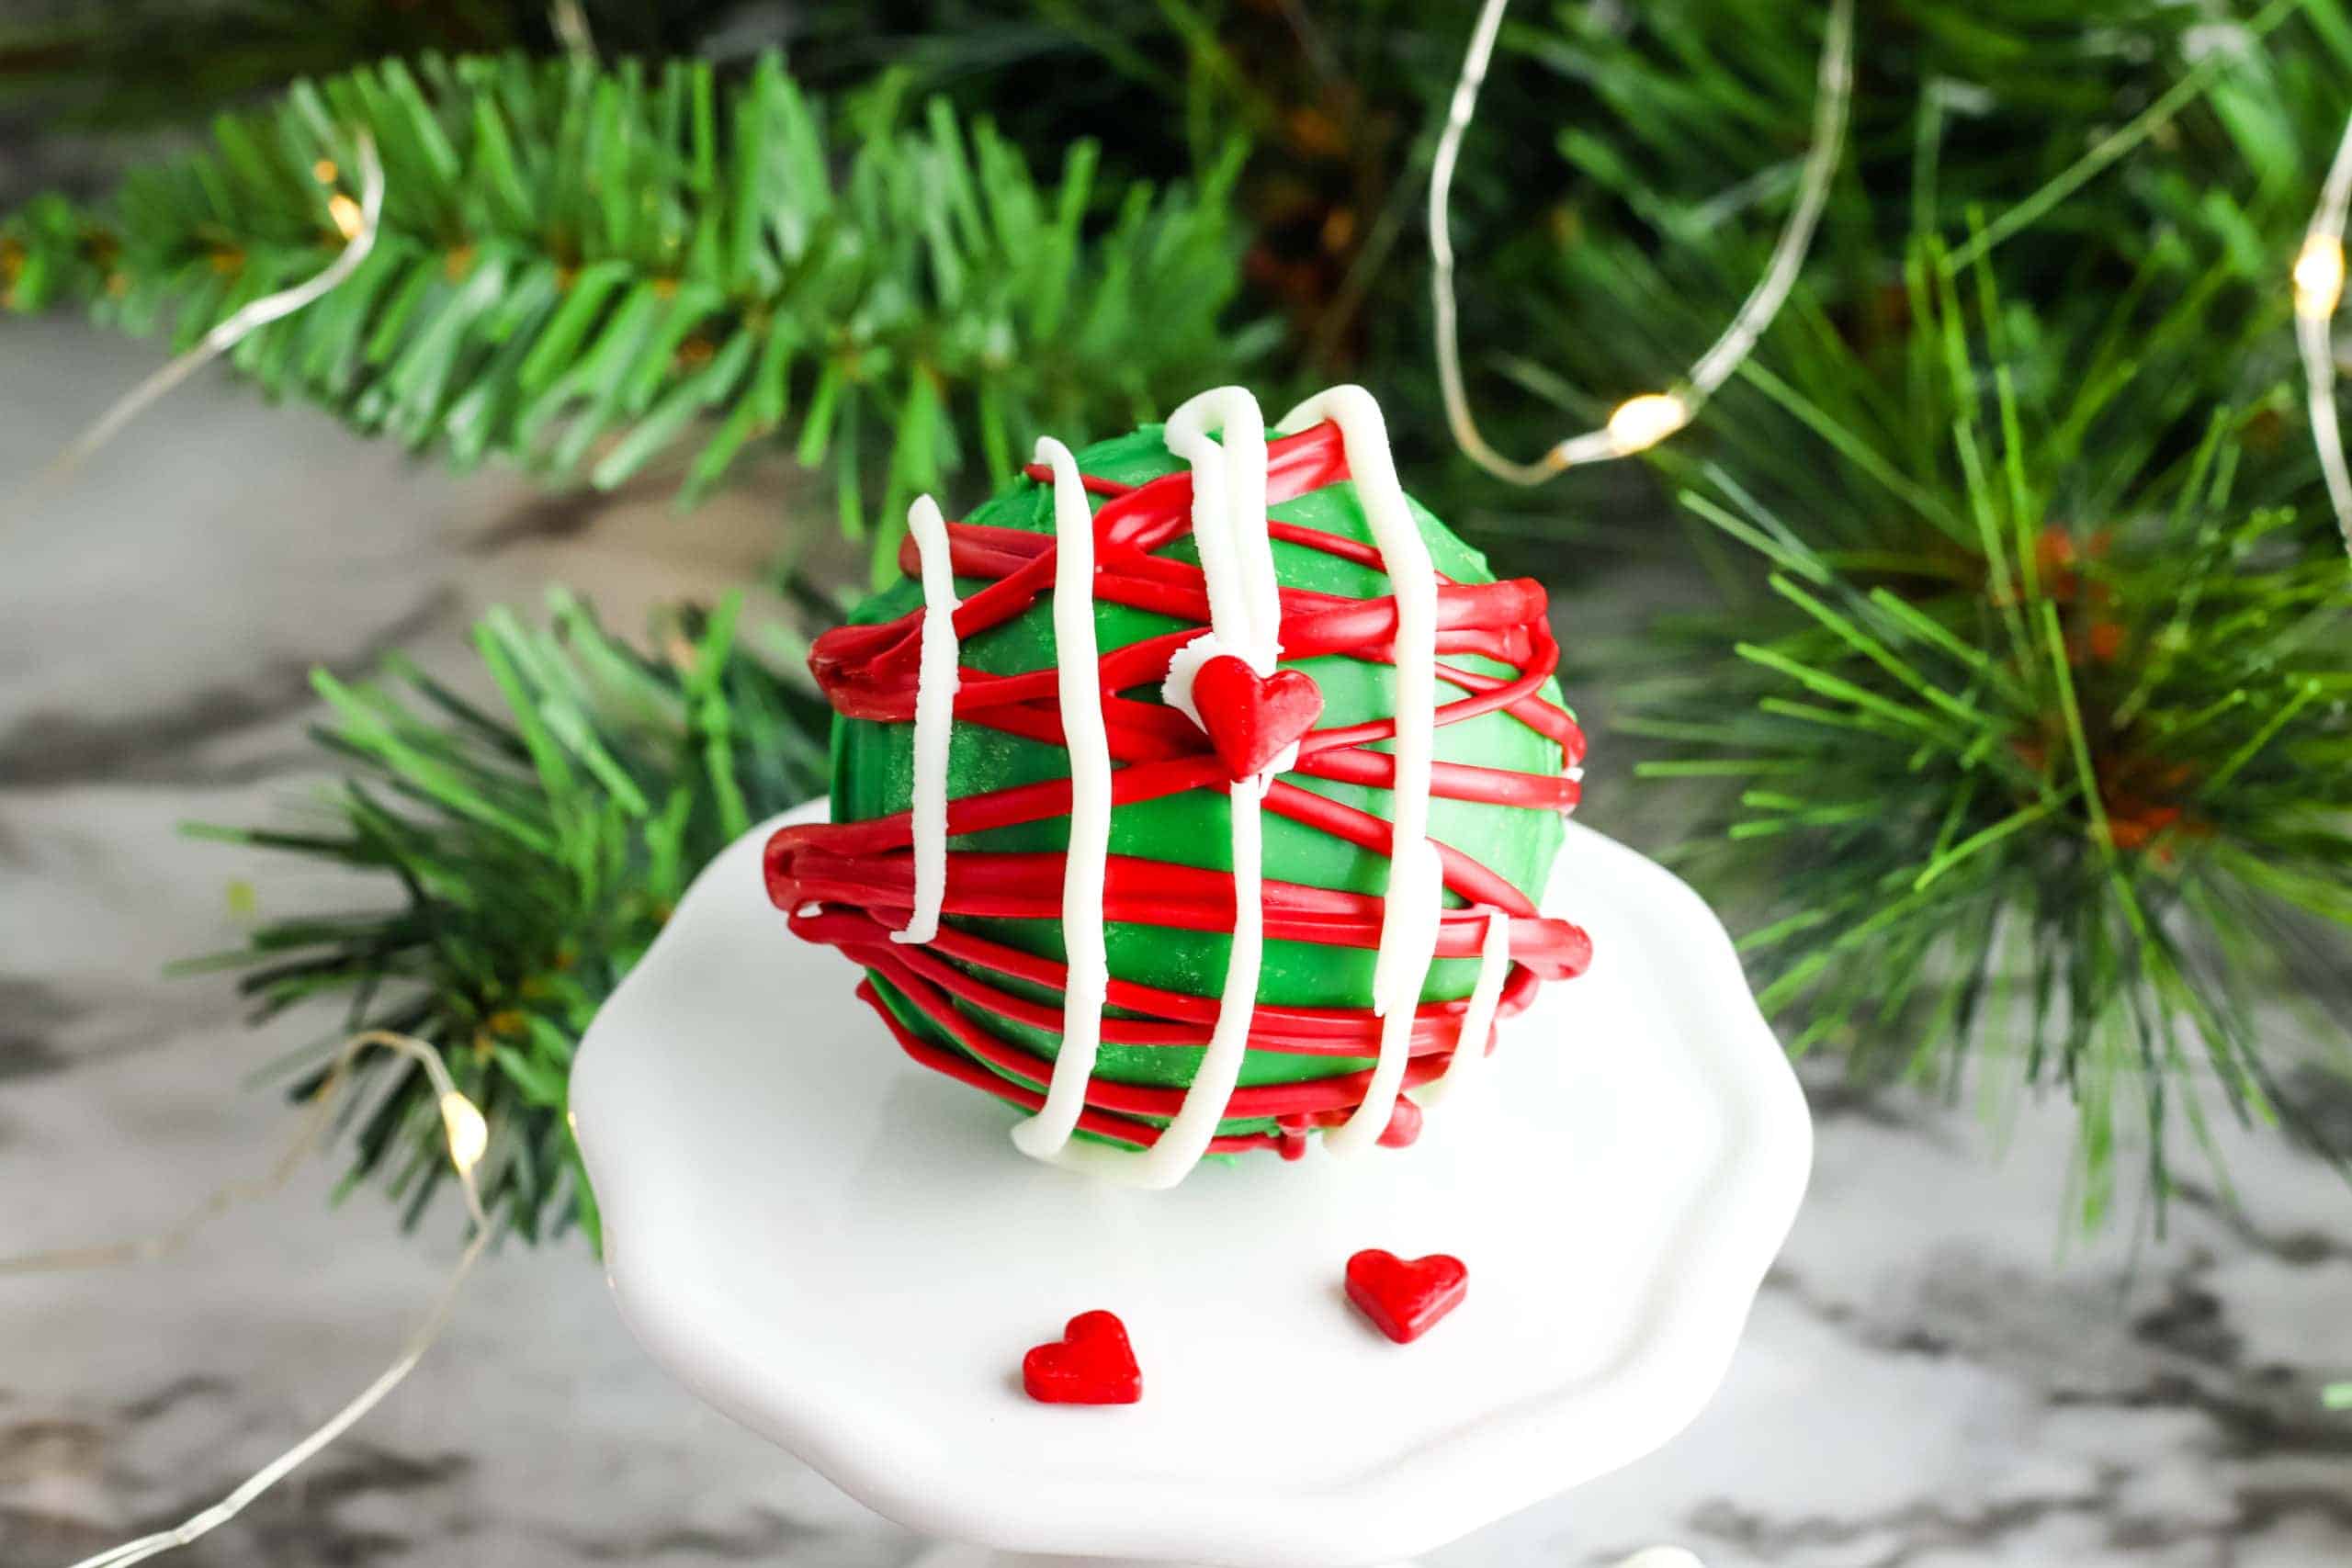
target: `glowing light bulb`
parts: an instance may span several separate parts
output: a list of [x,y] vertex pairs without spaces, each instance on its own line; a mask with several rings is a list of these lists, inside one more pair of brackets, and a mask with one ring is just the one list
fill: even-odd
[[2307,238],[2294,264],[2292,273],[2297,313],[2306,319],[2325,320],[2333,316],[2340,302],[2346,279],[2346,264],[2343,242],[2328,234],[2313,233]]
[[470,1174],[486,1152],[490,1133],[482,1113],[465,1095],[453,1089],[441,1096],[439,1105],[451,1159],[461,1174]]
[[1621,456],[1643,451],[1683,428],[1690,420],[1691,411],[1682,398],[1671,393],[1652,393],[1636,396],[1621,404],[1611,414],[1606,426],[1613,449]]
[[339,192],[331,197],[328,204],[330,215],[335,225],[346,240],[356,238],[361,231],[365,223],[363,209],[358,203],[345,194]]

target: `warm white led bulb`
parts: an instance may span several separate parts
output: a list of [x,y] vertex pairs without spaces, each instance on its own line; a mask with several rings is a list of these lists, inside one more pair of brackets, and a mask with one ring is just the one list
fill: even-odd
[[1619,406],[1611,416],[1607,427],[1613,449],[1621,456],[1643,451],[1683,428],[1690,422],[1690,409],[1681,397],[1671,393],[1651,393],[1635,396]]
[[2331,319],[2339,305],[2345,285],[2346,264],[2343,242],[2324,232],[2308,236],[2291,269],[2297,314],[2312,321]]
[[461,1174],[469,1174],[480,1162],[488,1148],[489,1130],[481,1111],[463,1094],[452,1089],[440,1097],[439,1107],[452,1161]]

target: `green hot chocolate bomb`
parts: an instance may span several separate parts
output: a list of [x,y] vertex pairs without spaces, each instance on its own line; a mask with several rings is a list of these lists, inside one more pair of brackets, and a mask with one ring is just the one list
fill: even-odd
[[[1438,798],[1430,801],[1429,834],[1497,872],[1532,899],[1539,897],[1565,834],[1557,811]],[[1229,803],[1222,788],[1199,788],[1114,809],[1109,852],[1230,872]],[[906,811],[913,796],[913,725],[837,717],[832,739],[832,819],[849,823]],[[1227,935],[1112,921],[1106,933],[1112,977],[1212,998],[1221,991],[1230,942]],[[1367,1010],[1372,1000],[1374,951],[1268,939],[1257,997],[1261,1004]],[[1388,859],[1268,811],[1262,818],[1264,878],[1377,897],[1387,887]],[[952,729],[947,792],[951,799],[1069,775],[1069,754],[1057,745],[959,721]],[[1435,759],[1557,778],[1570,761],[1560,743],[1500,710],[1434,730]],[[1396,677],[1390,665],[1342,656],[1283,661],[1309,674],[1322,692],[1322,729],[1392,717]],[[1057,652],[1050,592],[1018,617],[968,637],[959,652],[965,671],[1010,675],[1054,667]],[[1282,586],[1358,599],[1385,597],[1391,586],[1380,570],[1276,538],[1271,549]],[[1080,472],[1133,487],[1184,467],[1166,448],[1158,424],[1078,452]],[[1203,1055],[1199,1048],[1118,1044],[1105,1040],[1095,1066],[1095,1080],[1182,1089]],[[1271,519],[1368,544],[1373,540],[1353,481],[1341,480],[1270,507]],[[1054,510],[1052,485],[1023,478],[968,515],[967,523],[1050,535]],[[1323,1077],[1371,1067],[1371,1059],[1250,1050],[1239,1077],[1243,1087]],[[1060,921],[945,917],[943,923],[1057,962],[1065,958]],[[1437,571],[1462,584],[1494,582],[1486,560],[1417,502],[1410,507]],[[950,838],[950,852],[1064,852],[1069,819],[1060,818]],[[1101,652],[1198,624],[1098,600],[1093,615]],[[1289,773],[1285,781],[1387,820],[1387,789]],[[1467,997],[1479,973],[1476,958],[1445,958],[1430,964],[1422,995],[1429,1002]],[[869,598],[851,617],[857,625],[890,622],[923,607],[920,585],[905,580]],[[956,1002],[995,1035],[1050,1059],[1059,1034]],[[871,976],[886,1006],[919,1037],[952,1051],[956,1043],[878,973]],[[1058,1009],[1060,993],[991,973],[989,983]],[[1445,664],[1508,678],[1519,671],[1475,654],[1445,654]],[[1272,1119],[1227,1119],[1219,1134],[1272,1132]],[[1198,565],[1189,532],[1157,553]],[[959,599],[986,587],[984,579],[957,579]],[[1157,683],[1122,694],[1158,703]],[[1557,705],[1557,684],[1546,681],[1542,695]],[[1441,703],[1462,694],[1441,682]]]

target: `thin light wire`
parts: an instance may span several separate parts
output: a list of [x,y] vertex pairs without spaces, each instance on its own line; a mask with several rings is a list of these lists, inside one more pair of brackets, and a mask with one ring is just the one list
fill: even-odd
[[[74,1271],[156,1259],[175,1250],[213,1220],[243,1204],[261,1201],[282,1190],[304,1161],[322,1145],[352,1064],[366,1048],[390,1049],[422,1063],[439,1101],[458,1092],[440,1058],[426,1043],[397,1032],[376,1030],[354,1035],[343,1044],[318,1089],[312,1094],[299,1134],[265,1175],[223,1186],[190,1210],[182,1220],[157,1233],[109,1243],[0,1256],[0,1276]],[[472,1207],[478,1224],[481,1216],[478,1204]]]
[[339,1438],[400,1385],[437,1340],[449,1320],[458,1294],[493,1235],[474,1175],[485,1148],[486,1132],[479,1110],[457,1089],[437,1052],[413,1037],[384,1030],[355,1034],[339,1051],[294,1144],[264,1179],[222,1189],[182,1223],[154,1236],[103,1246],[60,1249],[0,1259],[0,1274],[52,1271],[111,1265],[158,1256],[182,1244],[197,1228],[238,1203],[280,1190],[300,1162],[318,1146],[351,1064],[369,1048],[393,1051],[414,1061],[427,1075],[440,1109],[451,1162],[459,1179],[473,1233],[430,1310],[413,1329],[391,1364],[332,1416],[223,1498],[172,1529],[153,1533],[86,1558],[74,1568],[126,1568],[194,1541],[231,1520],[278,1482]]
[[243,1204],[258,1201],[281,1190],[306,1156],[313,1150],[330,1108],[328,1097],[322,1095],[312,1107],[302,1135],[263,1177],[222,1187],[192,1210],[178,1224],[153,1235],[111,1243],[0,1257],[0,1276],[70,1271],[124,1265],[160,1258],[175,1251],[211,1221]]
[[261,328],[305,308],[336,288],[355,273],[371,253],[377,242],[385,191],[384,171],[372,136],[363,130],[356,137],[362,193],[356,208],[339,193],[330,199],[330,210],[347,240],[342,251],[325,268],[303,282],[250,301],[211,329],[195,347],[167,362],[119,399],[45,466],[17,499],[17,505],[66,479],[141,412],[205,366]]
[[1485,0],[1471,38],[1433,162],[1429,210],[1438,368],[1449,425],[1458,446],[1483,468],[1511,483],[1533,486],[1573,466],[1629,456],[1680,430],[1748,355],[1784,304],[1808,252],[1842,153],[1852,86],[1853,0],[1834,0],[1825,29],[1819,65],[1813,143],[1803,169],[1797,199],[1763,273],[1728,327],[1693,366],[1685,380],[1668,391],[1640,395],[1621,405],[1605,427],[1560,441],[1533,463],[1520,463],[1498,454],[1482,435],[1468,404],[1460,358],[1453,251],[1450,230],[1450,193],[1462,143],[1471,122],[1509,0]]
[[553,0],[550,8],[550,28],[569,53],[593,62],[597,57],[597,51],[590,23],[579,0]]
[[2352,466],[2348,466],[2335,400],[2336,372],[2333,349],[2333,323],[2343,294],[2346,272],[2345,238],[2348,208],[2352,208],[2352,122],[2348,120],[2293,268],[2297,339],[2306,376],[2310,420],[2329,497],[2347,552],[2352,552]]

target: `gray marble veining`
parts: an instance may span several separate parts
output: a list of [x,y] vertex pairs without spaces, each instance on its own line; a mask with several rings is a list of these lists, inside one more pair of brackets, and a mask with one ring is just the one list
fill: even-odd
[[[323,779],[302,739],[313,663],[356,673],[394,645],[461,679],[469,615],[557,577],[587,590],[625,627],[656,599],[716,591],[755,570],[772,547],[775,496],[741,493],[681,520],[660,491],[548,499],[507,475],[459,480],[210,380],[155,410],[68,488],[0,517],[0,1250],[152,1231],[192,1195],[260,1168],[286,1134],[281,1103],[238,1082],[296,1036],[247,1032],[224,984],[160,977],[164,962],[235,940],[232,879],[252,877],[273,910],[334,897],[335,880],[178,837],[183,819],[247,820],[301,806]],[[2319,1409],[2321,1383],[2352,1373],[2352,1192],[2272,1139],[2228,1140],[2243,1212],[2192,1195],[2161,1243],[2069,1243],[2059,1218],[2070,1130],[2063,1108],[2022,1109],[1997,1150],[1971,1112],[1822,1084],[1815,1188],[1721,1397],[1688,1433],[1652,1459],[1438,1553],[1430,1568],[1567,1568],[1678,1539],[1721,1568],[2299,1568],[2352,1562],[2352,1417]],[[193,1565],[788,1563],[814,1568],[899,1568],[926,1549],[690,1398],[636,1352],[579,1248],[493,1255],[444,1345],[383,1410],[242,1520],[181,1558]],[[371,1196],[330,1209],[323,1167],[272,1203],[233,1213],[171,1259],[97,1275],[0,1279],[0,1565],[61,1564],[201,1506],[304,1430],[382,1365],[454,1252],[447,1224],[405,1239]],[[10,323],[0,334],[0,474],[23,475],[151,362],[148,351],[57,323]]]

